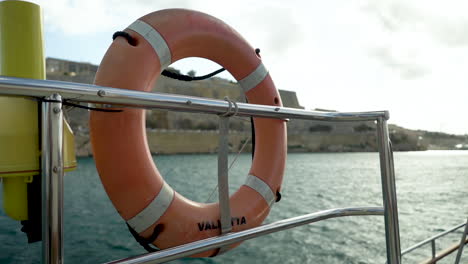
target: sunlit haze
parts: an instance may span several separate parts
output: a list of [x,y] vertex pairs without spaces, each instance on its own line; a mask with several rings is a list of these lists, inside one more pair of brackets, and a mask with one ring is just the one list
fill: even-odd
[[[252,46],[260,48],[263,60],[279,89],[296,91],[301,105],[309,109],[320,108],[344,111],[389,110],[391,115],[390,122],[407,128],[437,131],[460,134],[468,134],[468,88],[468,15],[468,1],[450,0],[421,0],[351,1],[347,0],[313,1],[289,0],[249,1],[245,0],[227,1],[177,0],[143,0],[131,1],[109,0],[85,0],[75,1],[50,0],[46,1],[32,1],[43,6],[46,48],[46,56],[98,64],[111,42],[111,36],[116,31],[124,29],[136,19],[150,12],[166,8],[187,8],[205,12],[221,19],[233,27],[250,42]],[[218,69],[216,64],[187,59],[172,65],[186,73],[193,68],[199,75]],[[224,78],[233,78],[225,73]]]

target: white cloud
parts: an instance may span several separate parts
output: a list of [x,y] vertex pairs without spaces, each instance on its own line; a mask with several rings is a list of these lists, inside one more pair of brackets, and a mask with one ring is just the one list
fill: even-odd
[[465,73],[468,66],[468,20],[465,12],[468,8],[468,1],[415,1],[390,0],[388,1],[368,1],[363,10],[374,19],[376,23],[380,25],[379,31],[386,32],[386,36],[380,40],[375,49],[371,49],[371,54],[390,71],[399,73],[398,78],[386,79],[387,83],[392,83],[394,87],[387,87],[400,95],[394,97],[395,104],[390,104],[390,109],[395,113],[392,117],[410,127],[437,130],[441,129],[456,133],[468,133],[468,125],[464,120],[463,113],[468,112],[468,106],[463,102],[468,96],[466,85],[468,81],[468,77]]
[[180,0],[160,0],[156,1],[146,0],[127,1],[115,0],[69,0],[65,1],[61,0],[34,0],[34,2],[40,5],[43,9],[45,25],[50,29],[62,32],[68,35],[83,35],[111,31],[125,27],[138,18],[152,11],[167,8],[181,7],[190,8],[190,1]]

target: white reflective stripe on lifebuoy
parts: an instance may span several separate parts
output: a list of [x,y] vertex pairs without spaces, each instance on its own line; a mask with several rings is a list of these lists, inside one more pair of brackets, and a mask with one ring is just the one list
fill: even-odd
[[142,232],[148,228],[157,221],[166,211],[169,207],[174,197],[174,191],[165,181],[163,186],[158,194],[148,206],[135,216],[126,222],[138,233]]
[[142,36],[150,43],[154,50],[157,54],[159,58],[161,66],[161,71],[168,67],[172,63],[171,52],[166,42],[159,32],[158,32],[150,25],[145,22],[140,20],[136,20],[135,22],[131,24],[128,28],[136,32]]
[[268,74],[268,71],[262,62],[260,64],[254,71],[244,78],[238,82],[242,88],[244,92],[245,93],[254,88],[263,81]]
[[247,176],[246,182],[243,184],[253,189],[259,193],[265,200],[267,203],[270,208],[276,199],[275,195],[268,184],[266,183],[261,179],[253,175],[248,174],[250,175]]

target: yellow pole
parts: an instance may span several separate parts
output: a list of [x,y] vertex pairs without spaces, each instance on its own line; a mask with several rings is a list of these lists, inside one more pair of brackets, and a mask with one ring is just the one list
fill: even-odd
[[[39,150],[38,103],[24,98],[0,97],[0,178],[3,178],[3,201],[6,214],[17,220],[28,220],[27,199],[27,183],[33,175],[38,175],[40,156]],[[45,66],[40,6],[32,3],[21,1],[2,1],[0,5],[0,75],[6,76],[39,79],[45,79]]]

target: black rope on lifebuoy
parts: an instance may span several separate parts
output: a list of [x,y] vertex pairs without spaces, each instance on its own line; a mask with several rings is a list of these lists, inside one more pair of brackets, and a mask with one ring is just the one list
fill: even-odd
[[62,103],[62,105],[64,105],[79,108],[88,110],[92,111],[105,112],[121,112],[124,110],[117,109],[113,109],[99,108],[86,106],[75,103],[71,103],[70,100],[62,100],[64,101],[46,99],[44,98],[36,98],[37,100],[41,102],[56,103]]
[[[185,75],[170,71],[166,70],[163,70],[161,74],[162,75],[166,77],[182,81],[195,81],[204,80],[212,77],[226,70],[224,69],[226,68],[221,68],[211,73],[201,76],[193,76]],[[112,39],[114,40],[118,37],[124,37],[130,45],[135,46],[136,42],[134,38],[128,33],[124,31],[118,31],[113,34]],[[255,52],[258,57],[260,57],[260,49],[256,47]]]
[[135,46],[136,44],[136,43],[135,39],[130,36],[130,34],[124,31],[118,31],[113,34],[112,39],[114,40],[118,37],[124,37],[130,45]]
[[[255,133],[254,120],[252,116],[250,117],[251,127],[252,149],[252,160],[254,159],[255,151],[255,143],[256,145],[255,138]],[[255,52],[258,57],[262,57],[260,55],[260,49],[256,47]],[[248,104],[248,101],[246,97],[246,101]]]
[[276,203],[280,201],[282,197],[281,193],[278,191],[276,193],[276,200],[275,201]]
[[170,71],[166,70],[165,70],[160,74],[166,77],[182,81],[195,81],[204,80],[214,76],[226,70],[224,69],[226,68],[221,68],[219,69],[206,75],[200,76],[191,76],[185,75]]
[[[190,76],[177,73],[166,70],[162,71],[161,75],[174,79],[182,81],[193,81],[204,80],[214,76],[226,70],[224,69],[226,68],[221,68],[211,73],[201,76]],[[126,32],[122,31],[118,31],[113,34],[112,39],[114,40],[118,37],[124,37],[130,45],[134,46],[137,44],[136,43],[135,39],[130,36],[131,35]]]
[[151,247],[150,245],[156,240],[159,235],[164,229],[164,225],[160,224],[156,225],[151,236],[149,238],[145,238],[141,236],[127,223],[127,226],[130,232],[137,242],[146,250],[151,253],[151,252],[155,252],[160,250],[159,248]]
[[68,100],[65,100],[61,103],[64,105],[70,106],[74,107],[88,110],[92,111],[105,112],[111,112],[115,113],[117,112],[121,112],[124,110],[117,109],[113,109],[99,108],[86,106],[69,102]]

